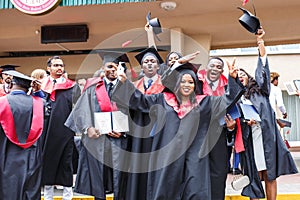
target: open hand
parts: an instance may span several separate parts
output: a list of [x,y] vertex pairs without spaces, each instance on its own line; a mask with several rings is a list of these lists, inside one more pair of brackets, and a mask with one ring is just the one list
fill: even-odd
[[179,59],[178,60],[179,63],[182,64],[183,64],[192,60],[195,59],[198,54],[200,54],[200,51],[197,51],[191,54],[189,54]]

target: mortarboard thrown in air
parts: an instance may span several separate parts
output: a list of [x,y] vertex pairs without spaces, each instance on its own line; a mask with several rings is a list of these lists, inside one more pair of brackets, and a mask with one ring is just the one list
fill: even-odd
[[17,85],[21,85],[22,87],[29,88],[31,83],[33,79],[32,78],[21,73],[17,71],[13,70],[7,70],[9,71],[5,71],[5,74],[13,76],[13,82],[17,83],[15,84]]
[[133,68],[132,67],[128,57],[126,53],[126,52],[119,51],[107,50],[97,50],[97,52],[101,58],[104,66],[106,62],[113,62],[117,64],[118,64],[121,62],[123,63],[121,64],[124,69],[124,72],[126,72],[127,68],[125,63],[129,63],[131,73],[133,78],[134,78],[137,76]]
[[0,73],[2,73],[9,70],[15,70],[15,68],[20,67],[20,66],[9,64],[4,65],[0,66],[1,70],[2,69]]
[[139,63],[141,66],[143,59],[144,61],[145,57],[152,54],[153,55],[157,58],[159,64],[162,64],[164,61],[163,60],[156,49],[152,46],[153,47],[150,47],[144,50],[135,56],[136,59]]

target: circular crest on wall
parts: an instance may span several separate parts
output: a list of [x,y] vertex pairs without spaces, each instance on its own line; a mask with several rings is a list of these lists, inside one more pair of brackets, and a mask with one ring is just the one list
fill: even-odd
[[52,10],[58,6],[61,1],[62,0],[10,0],[13,5],[19,10],[24,13],[32,15],[37,15],[44,14]]

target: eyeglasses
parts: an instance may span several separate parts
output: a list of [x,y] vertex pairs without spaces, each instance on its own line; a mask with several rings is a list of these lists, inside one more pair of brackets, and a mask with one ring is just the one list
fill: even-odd
[[52,64],[53,67],[60,67],[58,66],[63,67],[66,65],[62,64]]

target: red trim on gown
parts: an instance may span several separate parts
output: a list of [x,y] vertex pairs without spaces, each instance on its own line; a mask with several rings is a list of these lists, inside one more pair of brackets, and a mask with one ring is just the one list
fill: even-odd
[[50,99],[53,101],[55,101],[55,91],[58,90],[64,90],[72,88],[76,83],[73,81],[69,79],[66,79],[66,81],[62,83],[56,83],[54,87],[53,88],[53,83],[50,78],[51,77],[47,77],[43,82],[41,88],[43,91],[50,94]]
[[27,148],[33,145],[38,139],[41,136],[43,128],[44,118],[43,106],[43,102],[41,98],[39,97],[33,97],[32,95],[33,101],[33,114],[32,118],[31,127],[26,143],[20,143],[17,136],[15,126],[13,115],[7,98],[6,97],[0,98],[0,122],[5,134],[6,134],[7,138],[13,143],[23,148]]
[[185,116],[196,106],[207,96],[205,95],[196,95],[196,101],[198,101],[194,104],[190,104],[192,103],[190,101],[189,104],[185,105],[181,105],[179,106],[175,95],[173,93],[165,92],[164,93],[164,97],[168,105],[170,105],[175,111],[178,115],[179,118],[181,119]]

